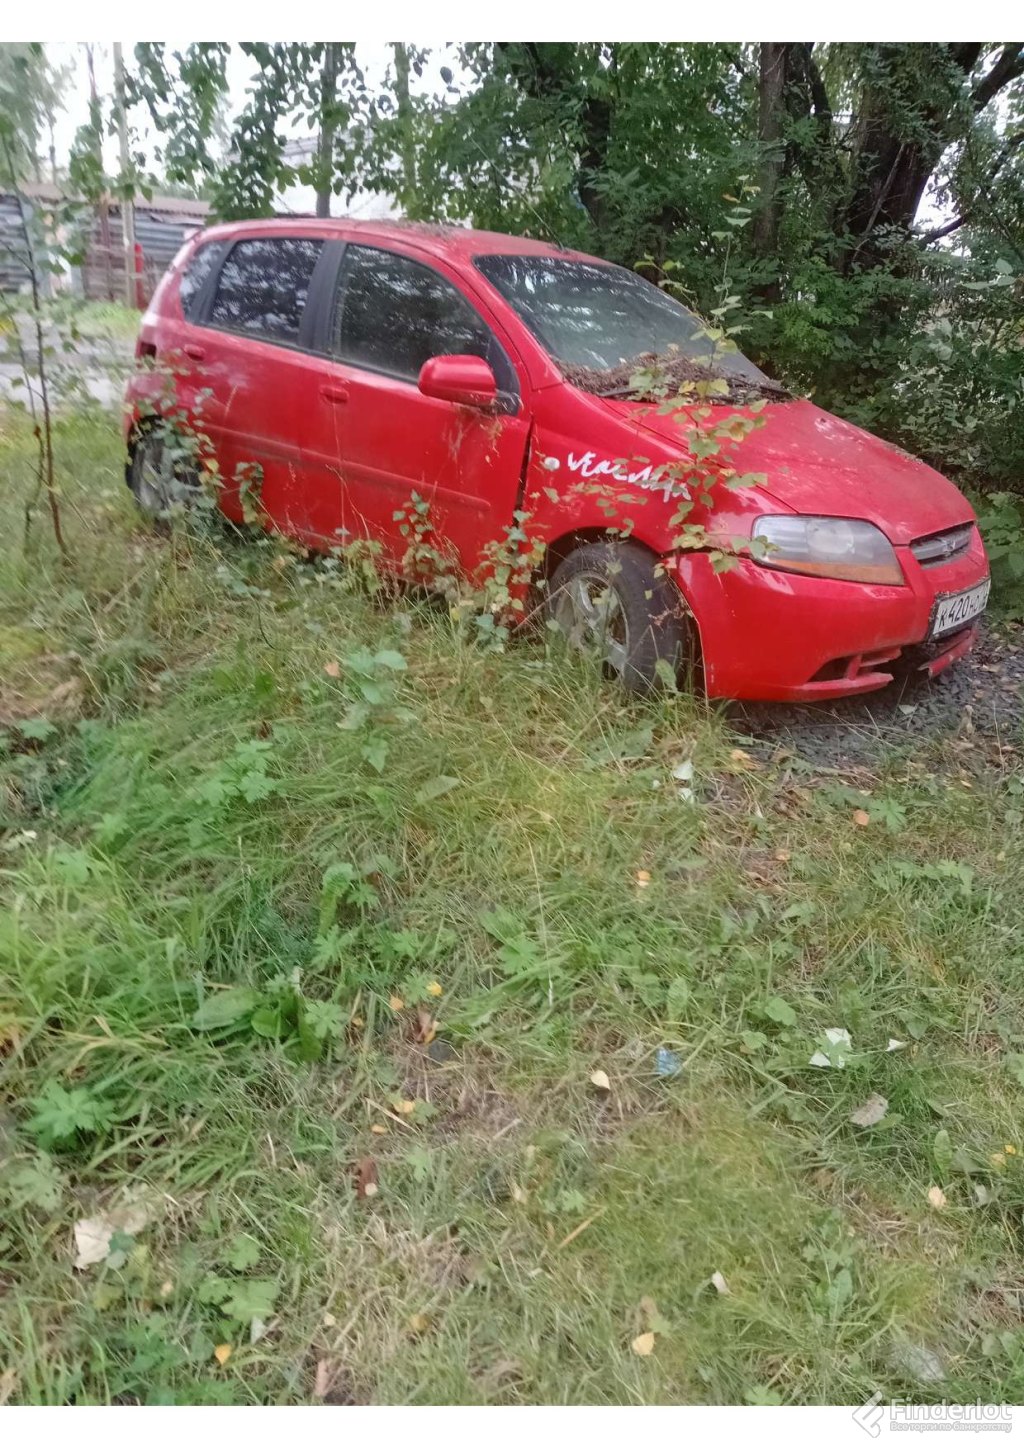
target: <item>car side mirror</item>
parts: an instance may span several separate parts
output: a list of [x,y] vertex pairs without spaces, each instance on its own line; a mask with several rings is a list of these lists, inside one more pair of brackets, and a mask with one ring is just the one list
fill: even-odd
[[498,395],[497,383],[493,370],[483,358],[473,355],[454,354],[438,356],[428,359],[422,366],[418,381],[419,390],[424,395],[475,408],[488,408],[494,404]]

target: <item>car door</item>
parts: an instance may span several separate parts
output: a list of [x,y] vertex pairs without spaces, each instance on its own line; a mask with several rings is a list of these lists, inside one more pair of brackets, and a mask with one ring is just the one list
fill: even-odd
[[[306,303],[318,277],[333,269],[324,257],[325,241],[309,236],[267,235],[236,240],[222,265],[207,317],[203,341],[207,366],[225,394],[217,451],[225,494],[225,510],[238,517],[245,491],[276,529],[304,540],[318,539],[324,525],[316,510],[323,500],[308,488],[301,443],[304,421],[325,361],[311,353]],[[339,503],[334,507],[333,526],[340,524]]]
[[[312,402],[314,412],[305,442],[312,473],[342,464],[343,525],[348,539],[366,538],[381,544],[387,564],[400,570],[414,535],[402,531],[415,497],[426,504],[430,543],[470,575],[476,573],[489,543],[500,540],[511,522],[519,494],[529,429],[519,376],[506,348],[452,275],[400,252],[363,244],[346,246],[333,309],[331,369]],[[418,388],[419,369],[430,357],[467,353],[485,357],[495,372],[501,396],[496,407],[485,411],[422,395]]]

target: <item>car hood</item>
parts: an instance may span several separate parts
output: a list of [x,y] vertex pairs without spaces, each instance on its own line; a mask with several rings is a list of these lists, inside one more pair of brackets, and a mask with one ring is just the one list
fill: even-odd
[[[768,404],[760,415],[765,421],[734,448],[730,462],[738,471],[763,473],[767,481],[758,488],[798,513],[864,518],[878,526],[896,544],[974,520],[973,510],[958,489],[938,472],[894,446],[802,399]],[[678,445],[683,419],[678,415],[661,415],[649,404],[607,399],[605,404],[636,425]]]

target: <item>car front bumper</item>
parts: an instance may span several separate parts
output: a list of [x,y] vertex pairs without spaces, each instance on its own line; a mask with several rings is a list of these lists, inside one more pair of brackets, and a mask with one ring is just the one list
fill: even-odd
[[679,554],[663,560],[697,621],[705,686],[708,697],[804,702],[871,692],[893,682],[892,666],[902,655],[933,677],[970,651],[977,635],[977,619],[935,641],[927,638],[937,597],[969,589],[988,578],[988,562],[976,528],[967,551],[949,562],[922,568],[908,547],[895,548],[906,580],[904,586],[861,584],[782,572],[741,557],[735,566],[716,574],[706,553]]

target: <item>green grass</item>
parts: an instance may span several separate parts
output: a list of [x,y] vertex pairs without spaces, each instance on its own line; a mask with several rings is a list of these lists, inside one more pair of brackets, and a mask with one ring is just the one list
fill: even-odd
[[[859,1402],[871,1395],[1012,1400],[1024,1393],[1020,1250],[1024,1186],[1021,1061],[1024,998],[1020,756],[928,742],[870,772],[836,776],[731,737],[715,711],[685,698],[630,703],[538,636],[486,653],[436,603],[373,596],[355,575],[305,564],[269,542],[238,544],[213,528],[157,539],[135,517],[124,487],[116,424],[96,413],[65,418],[58,438],[72,565],[59,568],[39,515],[25,551],[20,526],[32,446],[18,420],[3,422],[0,581],[0,1210],[0,1395],[22,1403],[368,1401],[402,1403]],[[146,1221],[114,1236],[108,1261],[75,1270],[73,1225],[135,1202]],[[843,1068],[808,1064],[830,1027],[851,1033]],[[890,1104],[878,1126],[853,1126],[850,1114],[875,1092]],[[693,759],[697,803],[680,801],[671,768]],[[356,1192],[357,1169],[374,1159],[377,1193]],[[678,1075],[657,1074],[659,1047],[682,1060]],[[934,1354],[946,1377],[922,1382],[922,1354]],[[653,1327],[655,1351],[641,1357],[630,1344]]]

